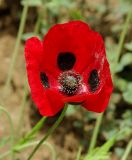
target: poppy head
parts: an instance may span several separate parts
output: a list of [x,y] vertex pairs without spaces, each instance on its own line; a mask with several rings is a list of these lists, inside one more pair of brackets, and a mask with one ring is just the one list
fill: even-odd
[[109,66],[108,62],[106,58],[105,48],[103,40],[99,33],[91,30],[87,24],[81,21],[72,21],[67,23],[62,24],[58,24],[52,27],[45,36],[42,42],[35,37],[28,39],[25,46],[25,53],[26,65],[28,77],[29,84],[31,91],[32,97],[38,108],[41,114],[45,116],[50,116],[54,115],[63,108],[65,103],[80,104],[88,110],[96,112],[103,112],[108,104],[111,93],[113,87],[110,72]]

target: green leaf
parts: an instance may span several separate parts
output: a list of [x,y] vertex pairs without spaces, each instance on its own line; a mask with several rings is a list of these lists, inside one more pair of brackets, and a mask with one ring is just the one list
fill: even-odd
[[28,143],[26,142],[33,140],[31,139],[35,138],[35,136],[42,127],[43,126],[45,121],[46,121],[46,117],[42,117],[39,122],[35,125],[31,131],[32,132],[27,133],[24,138],[20,139],[21,140],[17,143],[19,144],[23,144]]
[[27,5],[31,7],[35,7],[43,5],[42,0],[22,0],[21,3],[23,5]]
[[113,73],[115,70],[115,61],[117,57],[116,50],[117,52],[117,47],[111,40],[107,39],[105,43],[106,43],[106,52],[108,60],[110,64],[110,68]]
[[125,48],[130,51],[132,51],[132,41],[130,42],[125,44]]
[[117,147],[116,149],[115,147],[115,152],[117,156],[121,158],[122,157],[124,153],[124,149],[122,148]]
[[106,12],[107,8],[105,4],[101,3],[96,3],[96,7],[95,5],[96,10],[100,13],[102,13]]
[[127,110],[123,113],[122,117],[122,121],[120,121],[120,127],[119,125],[120,131],[120,133],[117,140],[122,140],[125,138],[123,137],[128,137],[132,135],[132,128],[131,130],[132,126],[132,122],[131,124],[132,120],[132,110],[130,109],[128,110]]
[[114,136],[104,144],[99,150],[100,153],[107,153],[114,144],[116,139],[116,136]]
[[131,52],[127,52],[129,53],[124,54],[121,59],[119,64],[117,65],[116,72],[121,72],[124,68],[125,66],[132,65],[132,53]]
[[74,7],[75,6],[75,2],[74,4],[73,0],[53,0],[45,4],[45,7],[49,9],[53,14],[58,14],[61,7],[62,9],[62,7],[70,9]]
[[117,135],[114,136],[109,140],[102,146],[94,149],[88,154],[86,156],[84,159],[85,160],[109,160],[109,152],[110,148],[114,145],[116,138]]
[[118,10],[120,13],[120,14],[124,14],[128,13],[128,10],[131,10],[132,4],[131,6],[131,2],[130,4],[131,0],[120,0],[120,1],[119,5]]
[[84,18],[79,10],[74,10],[73,12],[72,10],[70,14],[72,19],[75,20],[84,20]]
[[112,29],[112,32],[116,33],[117,32],[121,32],[123,30],[123,26],[125,25],[122,24],[117,24],[113,25],[111,29]]
[[117,88],[121,91],[123,92],[126,91],[128,83],[125,79],[121,78],[115,76],[114,84],[116,88]]
[[127,87],[127,90],[123,93],[123,97],[125,101],[131,104],[132,104],[132,83],[129,83]]

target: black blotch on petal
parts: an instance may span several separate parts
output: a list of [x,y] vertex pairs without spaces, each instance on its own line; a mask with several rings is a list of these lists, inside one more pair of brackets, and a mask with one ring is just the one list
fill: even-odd
[[93,70],[92,70],[88,79],[88,83],[90,87],[91,92],[95,92],[96,91],[98,87],[100,82],[97,70],[95,69]]
[[76,59],[73,53],[69,52],[62,52],[60,53],[59,54],[57,59],[57,63],[60,70],[64,71],[72,69],[75,63]]
[[49,84],[47,75],[43,72],[40,72],[40,76],[41,82],[45,88],[49,88],[50,87]]

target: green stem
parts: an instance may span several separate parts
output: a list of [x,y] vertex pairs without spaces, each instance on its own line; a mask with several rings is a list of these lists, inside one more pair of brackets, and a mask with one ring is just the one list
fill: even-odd
[[66,104],[60,116],[56,122],[54,124],[47,132],[46,134],[40,141],[33,150],[27,159],[27,160],[31,160],[31,159],[39,148],[47,139],[54,131],[59,125],[63,119],[65,115],[68,105]]
[[132,139],[131,139],[128,144],[126,148],[125,152],[121,160],[127,160],[128,159],[128,155],[129,155],[132,149]]
[[34,137],[36,133],[41,129],[44,124],[45,120],[46,122],[47,117],[42,117],[39,122],[35,125],[31,131],[31,132],[28,133],[25,137],[20,140],[18,144],[23,144],[29,140],[33,138],[33,135]]
[[[4,107],[0,106],[0,110],[5,113],[8,119],[10,125],[11,135],[11,151],[14,145],[14,128],[11,116],[10,115],[6,109]],[[6,155],[9,155],[9,153],[12,153],[12,160],[14,159],[14,155],[13,152],[6,152]],[[1,159],[1,155],[0,157]]]
[[126,17],[125,23],[123,29],[123,30],[120,37],[118,47],[116,55],[117,53],[116,57],[115,64],[116,66],[118,62],[120,57],[124,42],[125,38],[127,34],[128,29],[132,14],[132,13],[131,9],[130,9]]
[[12,78],[14,68],[16,60],[17,57],[20,44],[22,35],[23,33],[26,20],[28,9],[28,5],[25,5],[23,9],[21,19],[19,28],[16,41],[14,49],[12,56],[11,63],[9,69],[8,75],[7,78],[5,85],[5,95],[7,91],[7,90]]
[[[24,93],[23,98],[21,103],[21,107],[19,108],[21,108],[20,112],[20,116],[18,117],[20,117],[18,123],[17,134],[19,137],[19,134],[23,124],[22,125],[23,121],[23,116],[25,108],[26,98],[28,94],[27,80],[26,82],[25,80],[24,87],[24,92],[23,90]],[[42,16],[41,12],[39,12],[37,20],[35,24],[34,31],[35,34],[38,34],[39,32],[41,21]]]
[[[46,117],[42,117],[40,121],[34,126],[31,132],[27,134],[24,138],[20,139],[20,140],[14,147],[13,143],[14,145],[14,130],[13,128],[12,135],[13,135],[12,140],[13,141],[11,145],[12,146],[10,151],[7,152],[0,155],[0,159],[1,159],[11,154],[12,152],[13,156],[16,150],[18,152],[24,148],[28,147],[32,144],[33,144],[33,142],[31,143],[25,144],[26,143],[34,137],[32,136],[36,136],[35,135],[42,127],[46,119]],[[11,118],[10,120],[11,125],[10,123],[11,127],[12,125],[11,129],[13,126]],[[4,111],[3,110],[3,108],[2,110],[0,106],[0,110]],[[11,159],[14,160],[14,158]],[[8,116],[10,117],[9,114]],[[34,142],[37,143],[39,142]]]
[[45,19],[47,18],[43,16],[46,16],[46,7],[45,9],[43,5],[38,12],[38,16],[37,20],[35,24],[34,33],[37,34],[38,34],[41,26],[41,22],[42,18],[46,18]]
[[[17,152],[20,152],[22,150],[30,147],[38,144],[40,142],[38,141],[34,141],[36,142],[31,142],[20,146],[16,148],[15,148]],[[56,156],[57,158],[55,150],[52,145],[47,142],[45,142],[41,145],[44,145],[48,147],[51,151],[52,155],[52,160],[56,160]]]
[[82,149],[82,147],[79,147],[77,154],[76,160],[80,160]]
[[92,151],[96,144],[97,139],[99,131],[101,124],[103,116],[103,113],[100,113],[100,115],[98,115],[95,126],[91,140],[88,152],[89,153]]
[[[18,122],[17,133],[18,136],[17,137],[19,136],[18,132],[19,134],[21,130],[23,123],[22,125],[23,121],[23,116],[25,108],[26,98],[28,94],[27,80],[26,82],[25,80],[24,87],[24,92],[23,90],[24,93],[23,98],[21,103],[21,107],[19,108],[21,108],[20,112],[20,116],[18,117],[20,117]],[[41,15],[39,12],[38,18],[35,25],[34,29],[34,33],[37,34],[39,33],[39,30],[41,22]]]
[[34,32],[36,34],[40,33],[39,32],[40,26],[41,24],[41,20],[42,16],[40,12],[39,14],[35,25]]
[[24,93],[20,107],[20,113],[18,123],[17,130],[16,128],[17,134],[17,138],[18,138],[21,132],[22,127],[23,123],[23,117],[25,109],[25,105],[27,96],[28,94],[27,81],[25,81],[24,86],[24,92],[23,90]]
[[[31,142],[18,146],[14,146],[13,149],[14,152],[19,152],[25,149],[38,144],[40,142],[38,141],[33,141],[35,142]],[[57,158],[55,150],[52,145],[47,142],[46,142],[42,144],[46,146],[51,150],[52,156],[52,160],[56,160],[56,156]],[[0,155],[0,159],[2,159],[6,157],[12,153],[11,149],[10,151],[8,151]]]

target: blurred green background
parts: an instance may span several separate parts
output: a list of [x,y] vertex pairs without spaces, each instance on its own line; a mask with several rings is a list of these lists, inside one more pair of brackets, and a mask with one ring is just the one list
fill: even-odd
[[[20,0],[0,0],[0,105],[3,105],[7,109],[11,116],[13,123],[15,129],[19,131],[21,136],[30,131],[31,129],[41,117],[35,107],[28,92],[28,87],[24,87],[26,78],[25,64],[23,51],[23,47],[26,39],[32,36],[38,36],[41,40],[46,33],[48,29],[53,25],[57,23],[63,23],[72,20],[82,20],[88,23],[92,29],[96,30],[102,35],[106,45],[107,56],[110,64],[111,71],[113,75],[114,90],[108,107],[104,115],[101,125],[97,142],[97,145],[100,146],[118,132],[122,133],[118,136],[116,142],[112,144],[111,153],[107,159],[114,160],[121,160],[126,149],[127,144],[132,141],[132,0],[93,0],[95,1],[87,0]],[[48,142],[53,146],[57,154],[58,160],[75,160],[80,145],[82,148],[82,155],[87,154],[87,148],[89,144],[95,124],[97,114],[85,110],[80,107],[69,106],[66,116],[63,122],[53,135],[49,138]],[[0,112],[0,155],[8,149],[10,145],[10,127],[7,119],[3,112]],[[42,160],[40,159],[51,160],[51,155],[49,149],[41,147],[41,148],[34,158],[36,160]],[[42,137],[44,133],[54,122],[59,115],[48,119],[44,126],[38,134],[38,137]],[[32,147],[19,154],[16,154],[17,160],[22,159],[26,159],[32,148]],[[132,160],[132,154],[129,154],[129,157],[125,160]],[[87,160],[98,160],[97,158],[100,153],[100,151],[95,158]],[[5,89],[6,84],[6,95],[3,96]],[[20,122],[18,128],[18,121]]]

